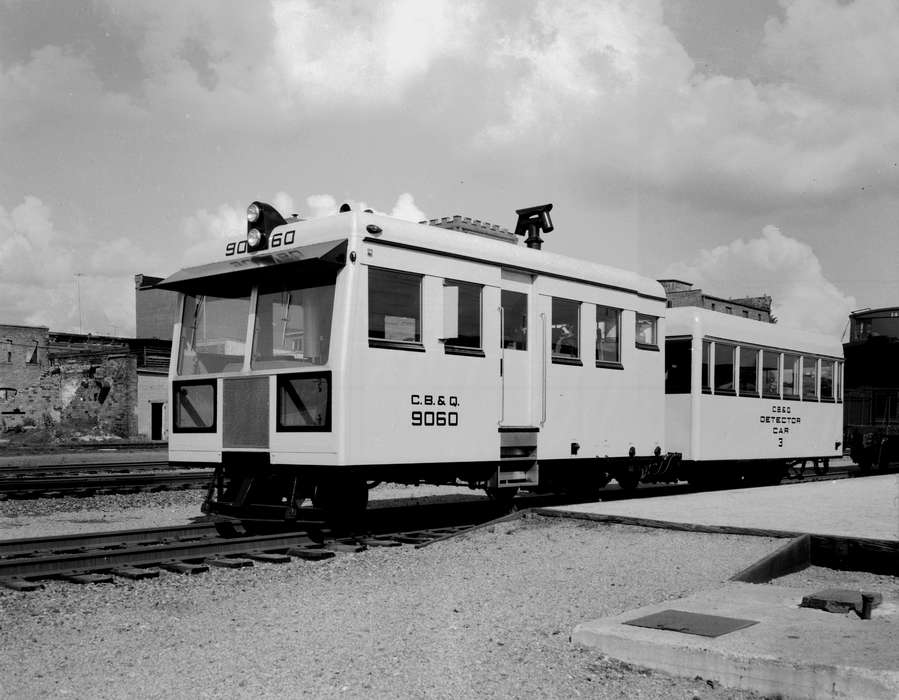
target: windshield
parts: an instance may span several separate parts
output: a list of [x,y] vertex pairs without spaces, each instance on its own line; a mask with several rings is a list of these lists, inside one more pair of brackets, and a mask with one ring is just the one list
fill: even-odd
[[306,279],[302,285],[285,283],[260,287],[258,297],[252,359],[251,365],[253,369],[287,368],[302,365],[325,365],[328,360],[333,305],[335,288],[333,275],[328,279]]
[[178,359],[178,372],[181,376],[229,372],[239,372],[242,368],[245,351],[249,305],[249,293],[241,296],[228,297],[185,294]]

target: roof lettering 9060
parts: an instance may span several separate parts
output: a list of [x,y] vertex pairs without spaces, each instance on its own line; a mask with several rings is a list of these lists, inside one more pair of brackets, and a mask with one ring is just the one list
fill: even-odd
[[[268,248],[271,249],[293,244],[295,239],[295,231],[291,230],[286,232],[277,232],[271,235],[268,242]],[[226,246],[226,256],[240,255],[248,252],[246,240],[228,242]]]

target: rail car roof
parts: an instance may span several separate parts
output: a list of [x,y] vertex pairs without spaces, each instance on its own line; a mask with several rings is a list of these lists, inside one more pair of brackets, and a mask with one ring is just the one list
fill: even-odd
[[843,357],[842,345],[839,337],[804,330],[779,324],[774,324],[727,314],[698,307],[677,307],[666,310],[665,333],[667,337],[683,336],[696,334],[703,337],[709,337],[742,343],[833,357]]
[[[184,291],[200,283],[225,279],[234,274],[257,276],[263,268],[271,274],[273,266],[320,260],[343,264],[340,252],[347,252],[363,242],[392,246],[521,271],[590,283],[659,301],[666,301],[664,290],[657,281],[632,272],[555,253],[425,224],[421,224],[386,216],[361,212],[349,212],[323,218],[294,222],[278,227],[275,231],[296,231],[296,242],[275,251],[269,250],[252,255],[240,255],[204,265],[182,269],[159,283],[155,287]],[[380,233],[366,229],[375,226]]]

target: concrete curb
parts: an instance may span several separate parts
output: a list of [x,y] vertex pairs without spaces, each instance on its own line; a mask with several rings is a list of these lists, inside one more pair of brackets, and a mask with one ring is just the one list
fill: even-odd
[[[714,590],[705,591],[674,601],[667,601],[612,617],[577,625],[571,640],[621,661],[681,676],[709,678],[729,687],[799,698],[862,698],[895,700],[899,695],[899,671],[894,670],[899,639],[899,608],[895,600],[885,604],[871,621],[863,621],[854,615],[840,615],[798,608],[803,591],[770,585],[761,586],[734,582]],[[668,609],[757,620],[759,624],[714,638],[627,625],[627,621]]]

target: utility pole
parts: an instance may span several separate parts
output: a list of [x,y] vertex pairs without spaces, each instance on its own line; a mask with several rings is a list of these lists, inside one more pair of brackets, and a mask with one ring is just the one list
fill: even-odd
[[81,305],[80,292],[80,278],[85,275],[82,273],[75,273],[74,277],[75,277],[76,288],[78,308],[79,320],[79,334],[83,334],[83,322]]

